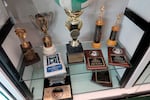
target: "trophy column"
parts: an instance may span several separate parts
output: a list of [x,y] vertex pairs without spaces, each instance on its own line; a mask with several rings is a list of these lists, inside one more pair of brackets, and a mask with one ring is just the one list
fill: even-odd
[[93,48],[97,48],[96,49],[101,47],[101,42],[100,44],[101,39],[102,31],[101,33],[102,29],[102,28],[104,24],[103,16],[104,14],[104,7],[103,5],[100,9],[100,15],[98,19],[97,21],[96,19],[96,26],[95,30],[94,39],[92,45]]
[[116,22],[114,26],[112,26],[112,30],[109,38],[107,41],[107,45],[111,47],[115,47],[117,44],[117,34],[120,29],[120,27],[121,15],[120,13],[117,17],[117,18]]
[[79,17],[82,13],[82,11],[77,11],[73,12],[69,10],[66,10],[65,8],[65,13],[67,14],[68,18],[68,19],[65,24],[65,25],[70,32],[70,34],[72,39],[73,40],[68,42],[70,43],[66,44],[67,52],[67,57],[68,63],[72,63],[83,62],[84,60],[84,56],[82,44],[79,42],[78,37],[80,34],[80,30],[82,26],[82,22],[79,18]]

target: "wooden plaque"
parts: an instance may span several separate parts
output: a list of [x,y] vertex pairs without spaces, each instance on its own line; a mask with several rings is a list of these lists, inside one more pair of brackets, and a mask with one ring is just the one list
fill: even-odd
[[67,99],[72,98],[71,89],[70,85],[63,85],[61,86],[57,86],[46,88],[44,90],[44,96],[43,100],[62,100],[63,98],[63,100]]
[[65,79],[65,83],[64,84],[60,83],[56,83],[51,86],[50,83],[49,79],[46,78],[44,81],[44,89],[43,93],[44,91],[43,95],[43,99],[41,100],[73,100],[72,88],[71,85],[70,76],[67,76]]
[[125,53],[125,49],[123,48],[122,48],[108,47],[108,63],[111,65],[117,66],[130,67],[130,66],[129,62]]
[[101,50],[84,50],[86,62],[86,66],[88,70],[103,70],[107,69],[107,68],[103,55]]
[[112,87],[112,81],[109,74],[109,71],[95,71],[97,72],[93,72],[92,77],[92,81],[93,81],[104,86],[111,87]]

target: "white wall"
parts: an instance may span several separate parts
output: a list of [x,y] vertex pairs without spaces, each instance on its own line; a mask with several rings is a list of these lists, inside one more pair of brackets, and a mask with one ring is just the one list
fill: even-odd
[[6,10],[2,2],[2,0],[0,0],[0,30],[1,28],[4,24],[8,18],[8,15]]
[[2,46],[9,58],[12,62],[16,69],[20,63],[21,59],[22,53],[20,46],[21,42],[20,42],[18,37],[14,31],[15,31],[13,27],[12,29],[4,41],[2,45]]
[[144,32],[144,31],[129,19],[128,17],[124,16],[122,23],[121,29],[119,33],[119,40],[123,45],[126,49],[131,57],[132,57],[136,49],[138,44],[139,44],[140,41],[142,36],[143,36]]
[[150,22],[150,11],[147,9],[150,9],[149,3],[150,5],[150,0],[143,0],[145,1],[139,0],[129,0],[129,3],[127,7],[131,9],[137,14],[143,18],[147,21]]

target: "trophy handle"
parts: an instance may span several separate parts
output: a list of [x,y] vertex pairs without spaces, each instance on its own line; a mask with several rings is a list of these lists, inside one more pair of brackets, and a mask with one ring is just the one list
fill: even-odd
[[40,15],[41,18],[43,15],[43,19],[45,17],[47,19],[48,19],[47,25],[45,25],[49,27],[50,23],[52,22],[53,16],[53,12],[49,12],[47,13],[39,13],[35,15],[36,16],[30,15],[29,17],[31,20],[33,25],[40,30],[41,30],[41,27],[37,24],[36,19],[36,17],[34,17]]
[[29,19],[30,18],[32,23],[36,28],[40,29],[40,27],[36,24],[35,17],[33,15],[29,15]]
[[52,20],[54,16],[53,12],[49,12],[47,13],[43,13],[43,15],[48,17],[49,20],[48,25],[48,27],[50,23],[51,25],[52,21]]

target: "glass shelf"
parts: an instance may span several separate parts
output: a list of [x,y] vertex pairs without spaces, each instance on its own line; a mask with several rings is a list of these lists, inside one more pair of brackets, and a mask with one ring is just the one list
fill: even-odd
[[[112,80],[112,87],[109,87],[103,86],[92,81],[91,80],[92,75],[92,71],[86,69],[86,65],[85,63],[67,64],[66,51],[66,46],[64,45],[55,45],[57,49],[57,52],[60,52],[62,59],[67,69],[69,69],[68,75],[70,75],[73,95],[78,94],[90,92],[92,92],[109,89],[116,88],[120,88],[120,86],[119,82],[126,68],[125,67],[113,66],[108,64],[108,60],[107,47],[106,45],[102,45],[101,49],[107,66],[108,68],[107,70],[109,71],[111,80]],[[43,90],[44,84],[44,73],[43,60],[42,47],[35,47],[34,49],[39,55],[41,60],[37,63],[27,66],[26,65],[23,69],[22,67],[22,72],[20,72],[22,76],[20,80],[21,81],[25,81],[25,82],[30,89],[34,96],[35,97],[39,99],[40,96],[42,99],[43,92],[40,90]],[[93,49],[92,47],[91,49],[91,41],[89,41],[82,43],[82,45],[84,50]],[[41,92],[41,94],[38,93],[39,89]]]

